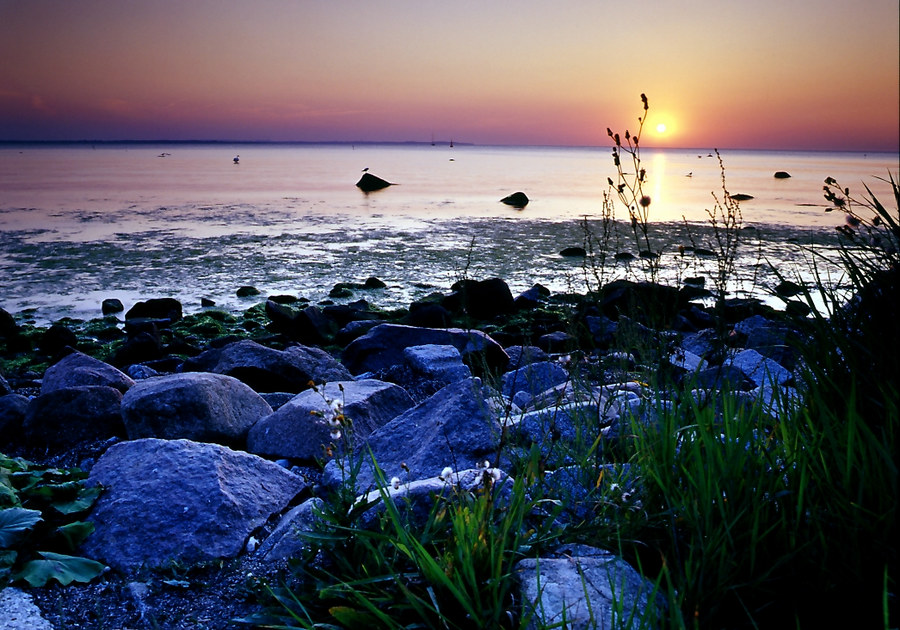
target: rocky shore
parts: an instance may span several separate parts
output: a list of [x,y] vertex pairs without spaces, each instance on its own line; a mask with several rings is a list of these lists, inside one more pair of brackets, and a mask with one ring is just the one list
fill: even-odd
[[[260,584],[292,579],[287,563],[304,545],[297,533],[315,531],[320,501],[347,480],[347,462],[362,461],[352,491],[377,506],[388,497],[426,515],[436,494],[486,485],[502,492],[516,461],[535,448],[540,451],[544,495],[565,501],[559,520],[583,518],[578,498],[593,490],[566,455],[564,445],[578,440],[599,441],[601,458],[614,451],[628,421],[651,423],[685,390],[701,405],[714,405],[724,389],[778,420],[782,405],[802,395],[795,383],[796,346],[805,336],[803,304],[794,301],[782,312],[751,299],[728,299],[713,308],[701,281],[677,287],[629,281],[610,282],[599,295],[553,294],[538,285],[515,297],[502,279],[466,280],[397,311],[382,311],[364,299],[378,279],[340,284],[333,291],[356,302],[312,304],[275,294],[238,316],[211,309],[184,317],[180,302],[165,297],[135,304],[127,311],[114,301],[104,304],[105,317],[87,322],[66,319],[44,329],[21,323],[0,309],[0,452],[47,466],[81,468],[103,491],[87,517],[94,529],[79,551],[109,568],[89,583],[25,588],[54,628],[226,628],[230,620],[260,612]],[[516,570],[523,600],[549,624],[563,611],[576,621],[586,608],[582,576],[592,572],[626,586],[625,605],[638,611],[652,605],[645,579],[623,560],[603,550],[570,545],[539,558],[544,577],[561,586],[556,600],[538,587],[535,560],[522,561]],[[591,606],[613,606],[602,590],[590,590]]]

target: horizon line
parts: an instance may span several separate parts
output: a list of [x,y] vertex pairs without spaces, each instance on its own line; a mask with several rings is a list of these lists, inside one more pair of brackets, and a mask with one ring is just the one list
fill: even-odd
[[[258,140],[212,139],[86,139],[74,140],[52,139],[30,140],[0,139],[0,145],[122,145],[126,144],[151,145],[286,145],[399,146],[440,146],[447,147],[454,146],[477,147],[604,149],[612,149],[614,145],[520,144],[488,143],[484,144],[446,140],[425,141],[417,140],[393,141],[381,140]],[[725,150],[773,152],[805,152],[822,153],[827,152],[850,153],[879,153],[900,155],[900,150],[876,149],[824,148],[785,148],[737,147],[657,146],[641,144],[641,148],[657,150],[705,151]]]

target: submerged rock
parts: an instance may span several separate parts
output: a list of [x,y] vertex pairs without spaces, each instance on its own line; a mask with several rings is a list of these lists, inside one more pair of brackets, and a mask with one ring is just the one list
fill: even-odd
[[785,171],[777,171],[773,176],[777,179],[786,179],[791,177],[791,175]]
[[501,199],[501,202],[516,208],[524,208],[528,204],[530,200],[524,192],[519,191]]
[[380,190],[393,185],[392,183],[373,175],[369,173],[364,173],[356,185],[360,189],[365,192],[370,192]]

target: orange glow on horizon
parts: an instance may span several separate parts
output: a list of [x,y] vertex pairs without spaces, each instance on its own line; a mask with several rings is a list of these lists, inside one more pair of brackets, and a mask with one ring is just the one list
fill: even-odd
[[563,0],[550,6],[535,0],[524,0],[514,9],[467,0],[444,5],[398,0],[384,6],[357,4],[351,12],[334,4],[261,0],[251,6],[236,0],[156,0],[152,3],[85,0],[77,4],[39,1],[0,4],[0,55],[9,62],[0,67],[0,140],[158,139],[316,141],[427,141],[432,133],[478,144],[608,145],[606,129],[637,131],[641,92],[648,94],[650,106],[642,140],[646,146],[675,147],[896,150],[900,147],[900,34],[896,28],[900,15],[897,0],[801,0],[786,6],[778,0],[760,0],[752,5],[697,0],[690,8],[662,5],[652,12],[635,5],[600,6],[589,0]]

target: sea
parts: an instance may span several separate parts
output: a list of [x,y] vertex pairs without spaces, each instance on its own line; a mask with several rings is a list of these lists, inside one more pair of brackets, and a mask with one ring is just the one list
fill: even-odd
[[[446,292],[456,280],[502,277],[516,295],[539,282],[554,292],[582,293],[614,278],[651,279],[646,259],[613,261],[611,253],[639,253],[627,207],[608,183],[619,178],[609,147],[518,147],[436,143],[370,144],[91,143],[0,143],[0,306],[23,321],[44,325],[65,318],[99,318],[103,299],[119,298],[128,310],[135,302],[161,296],[180,299],[186,313],[199,312],[204,298],[226,311],[239,312],[272,295],[293,295],[318,303],[366,300],[375,308],[394,309],[435,292]],[[668,282],[717,277],[717,258],[693,255],[697,247],[720,251],[713,224],[725,235],[727,211],[725,192],[753,197],[740,202],[734,233],[740,235],[728,293],[776,300],[771,291],[781,276],[809,281],[819,263],[816,248],[834,251],[836,229],[846,218],[823,198],[823,181],[831,176],[860,199],[870,191],[893,207],[888,179],[900,171],[900,154],[644,148],[638,164],[624,160],[625,178],[644,168],[643,195],[651,198],[646,217],[651,249],[659,253],[658,279]],[[381,279],[387,288],[355,291],[352,297],[328,297],[337,282],[361,283],[371,276]],[[355,186],[365,171],[394,184],[369,194]],[[530,199],[524,208],[509,207],[500,200],[520,190]],[[559,254],[567,247],[584,247],[594,256],[568,257]],[[261,295],[241,299],[236,292],[240,286],[256,286]],[[790,178],[774,178],[776,171],[788,172]]]

